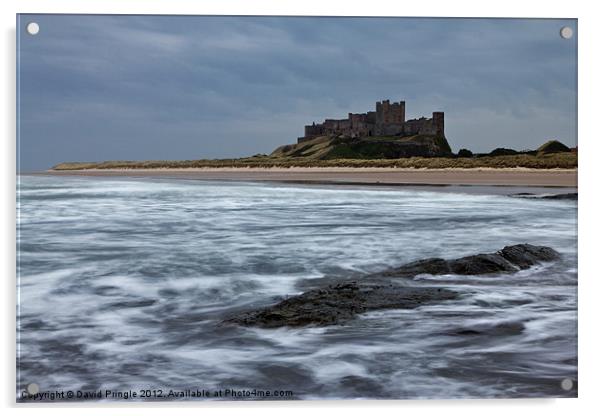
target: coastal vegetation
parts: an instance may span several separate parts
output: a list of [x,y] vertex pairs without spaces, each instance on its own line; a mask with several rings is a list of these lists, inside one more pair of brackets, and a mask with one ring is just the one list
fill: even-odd
[[462,149],[457,154],[453,154],[445,138],[433,136],[419,135],[405,138],[381,137],[357,138],[345,138],[324,136],[294,144],[280,146],[269,155],[259,154],[250,157],[226,159],[168,160],[83,162],[73,162],[61,163],[51,168],[58,171],[96,169],[179,169],[202,168],[394,168],[436,169],[519,168],[542,169],[576,169],[578,163],[577,153],[557,141],[549,141],[536,150],[517,151],[512,149],[498,148],[489,153],[481,154],[473,154],[470,150]]
[[322,160],[288,157],[272,157],[265,155],[258,155],[246,158],[230,159],[170,160],[84,162],[61,163],[53,167],[53,170],[116,169],[176,169],[199,168],[280,168],[309,167],[372,168],[414,168],[418,169],[477,168],[520,168],[543,169],[577,169],[577,154],[569,152],[537,155],[522,154],[503,156],[462,157],[415,157],[392,159],[332,159]]
[[343,136],[321,136],[310,139],[303,139],[294,144],[283,145],[274,150],[270,156],[277,157],[299,157],[324,160],[329,159],[395,159],[411,157],[448,157],[453,155],[447,140],[442,136],[420,134],[405,137],[389,136],[353,137]]

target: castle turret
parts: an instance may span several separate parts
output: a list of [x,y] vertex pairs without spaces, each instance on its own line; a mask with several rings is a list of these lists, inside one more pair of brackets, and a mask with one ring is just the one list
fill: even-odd
[[405,101],[395,102],[391,104],[389,100],[384,100],[381,102],[376,102],[376,123],[381,125],[388,124],[403,124],[405,121]]
[[399,102],[398,119],[399,119],[398,122],[401,123],[405,123],[405,101],[401,101]]
[[435,129],[435,134],[438,136],[445,137],[444,130],[444,112],[433,112],[432,115],[433,125]]

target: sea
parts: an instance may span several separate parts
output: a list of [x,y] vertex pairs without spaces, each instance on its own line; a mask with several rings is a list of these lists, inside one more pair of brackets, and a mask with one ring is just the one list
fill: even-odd
[[[107,401],[148,400],[446,399],[461,398],[577,397],[577,201],[510,197],[513,188],[413,187],[306,185],[155,178],[123,178],[22,175],[18,177],[17,208],[17,398],[21,401],[81,400]],[[453,258],[494,251],[518,242],[549,246],[561,253],[561,259],[512,274],[483,276],[419,275],[410,284],[446,287],[461,293],[458,299],[425,305],[413,310],[384,310],[365,313],[339,326],[266,329],[223,324],[224,320],[242,311],[261,308],[302,292],[316,279],[360,279],[365,275],[429,257]]]

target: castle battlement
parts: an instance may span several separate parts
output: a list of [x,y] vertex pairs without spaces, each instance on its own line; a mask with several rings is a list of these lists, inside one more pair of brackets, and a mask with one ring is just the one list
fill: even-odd
[[321,136],[347,136],[351,138],[358,137],[383,136],[410,136],[420,134],[444,137],[444,112],[432,112],[432,118],[422,117],[418,119],[405,120],[406,106],[405,101],[391,103],[390,100],[384,100],[376,103],[375,111],[370,111],[366,113],[348,113],[348,117],[344,119],[327,119],[322,123],[305,126],[305,135],[299,138],[298,142],[309,140]]

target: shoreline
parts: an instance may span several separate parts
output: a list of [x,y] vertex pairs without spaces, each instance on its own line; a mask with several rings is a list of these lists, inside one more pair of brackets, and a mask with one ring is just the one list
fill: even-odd
[[189,168],[173,169],[169,168],[145,169],[96,169],[74,170],[51,170],[40,172],[22,173],[31,175],[54,176],[126,177],[240,181],[253,182],[271,182],[325,185],[364,185],[397,186],[427,185],[438,186],[454,185],[461,186],[496,186],[519,187],[577,188],[577,169],[490,168],[461,169],[457,168],[437,169],[364,168],[332,167],[319,167],[313,168],[300,167],[296,168]]

